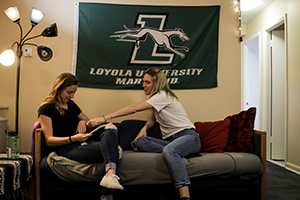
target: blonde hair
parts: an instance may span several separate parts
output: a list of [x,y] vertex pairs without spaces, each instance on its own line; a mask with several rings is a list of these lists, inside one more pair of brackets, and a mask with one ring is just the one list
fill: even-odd
[[169,87],[166,76],[162,70],[160,68],[156,67],[153,67],[146,70],[145,73],[146,74],[150,75],[152,78],[152,82],[153,80],[154,85],[149,95],[151,97],[156,94],[162,92],[160,91],[165,91],[167,95],[173,98],[179,98],[174,94]]
[[64,112],[60,105],[62,104],[61,98],[60,98],[59,94],[67,87],[74,85],[78,85],[79,83],[79,81],[77,77],[70,73],[61,73],[56,79],[53,85],[52,89],[48,95],[38,108],[39,111],[40,107],[46,104],[50,104],[54,103],[55,104],[55,108],[59,111],[60,115],[64,115]]

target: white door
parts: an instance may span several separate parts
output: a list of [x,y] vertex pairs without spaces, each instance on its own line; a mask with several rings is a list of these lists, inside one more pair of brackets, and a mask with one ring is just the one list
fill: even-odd
[[270,144],[271,151],[270,158],[274,160],[285,160],[285,153],[284,149],[286,130],[286,77],[286,67],[285,44],[285,34],[284,30],[272,30],[271,33],[271,100],[271,131],[270,135],[271,137]]

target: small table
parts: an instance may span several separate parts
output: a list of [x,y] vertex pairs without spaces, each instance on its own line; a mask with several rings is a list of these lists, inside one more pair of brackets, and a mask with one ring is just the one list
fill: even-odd
[[[33,176],[33,171],[34,155],[30,153],[21,153],[19,158],[17,159],[11,159],[7,158],[7,154],[5,153],[0,153],[0,199],[4,198],[7,195],[12,197],[13,200],[15,196],[20,196],[20,195],[24,196],[24,200],[27,195],[27,191],[24,192],[20,191],[23,187],[27,185],[29,181]],[[8,199],[10,198],[6,198],[4,199]]]

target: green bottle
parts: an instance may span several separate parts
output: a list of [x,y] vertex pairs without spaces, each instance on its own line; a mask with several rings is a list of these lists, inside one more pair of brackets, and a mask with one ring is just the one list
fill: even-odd
[[14,131],[7,131],[7,139],[6,137],[7,145],[7,158],[16,159],[20,158],[19,157],[20,152],[19,149],[19,139],[18,132]]

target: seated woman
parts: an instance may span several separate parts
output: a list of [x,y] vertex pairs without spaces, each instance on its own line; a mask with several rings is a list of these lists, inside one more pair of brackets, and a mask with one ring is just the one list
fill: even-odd
[[119,178],[116,174],[119,158],[118,131],[115,125],[111,124],[107,124],[102,132],[98,134],[92,134],[86,133],[87,129],[86,123],[89,119],[72,99],[76,92],[79,81],[75,76],[70,73],[62,73],[57,77],[49,94],[38,108],[38,118],[44,134],[47,146],[49,147],[59,155],[83,163],[103,163],[101,173],[103,177],[100,183],[101,187],[101,200],[112,200],[112,189],[116,189],[123,190],[123,186],[118,182]]

